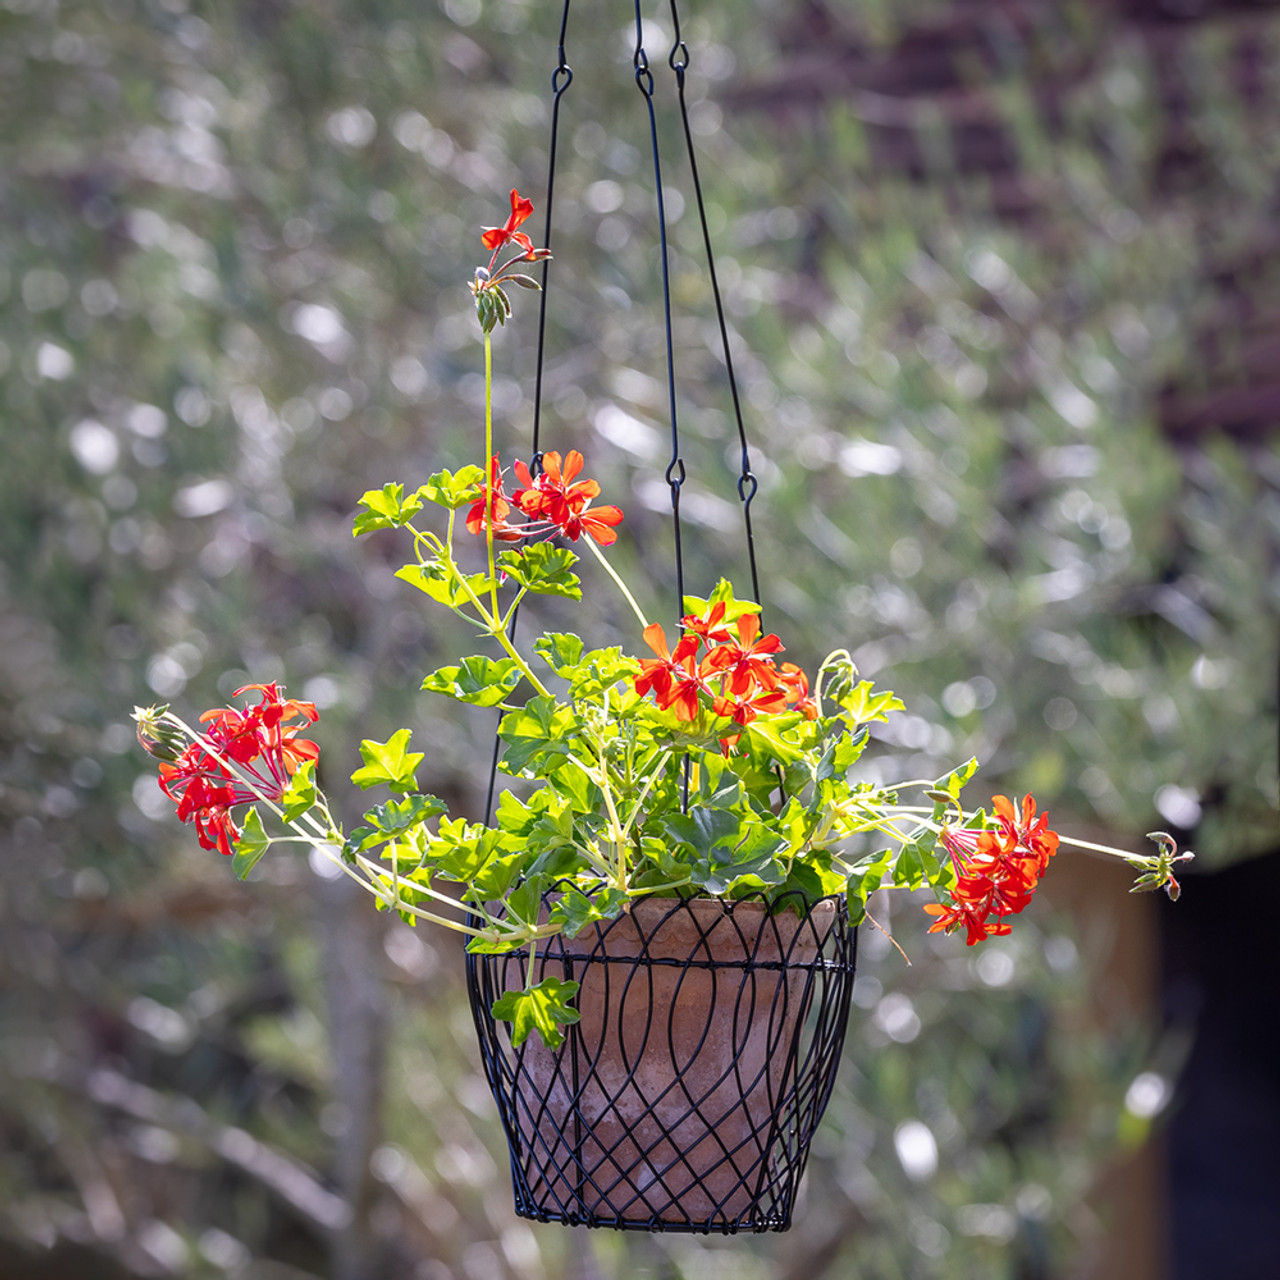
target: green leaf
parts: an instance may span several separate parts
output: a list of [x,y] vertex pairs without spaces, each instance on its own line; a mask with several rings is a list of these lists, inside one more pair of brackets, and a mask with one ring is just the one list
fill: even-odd
[[582,768],[575,763],[568,761],[550,772],[549,776],[557,791],[571,803],[573,811],[580,813],[590,813],[596,810],[602,799],[601,791]]
[[761,755],[767,760],[775,761],[785,766],[797,763],[803,759],[804,753],[802,749],[787,742],[782,735],[777,717],[764,718],[760,717],[747,726],[744,736],[753,754]]
[[879,888],[884,875],[893,862],[894,856],[892,849],[884,849],[861,859],[856,863],[846,879],[845,888],[851,923],[858,924],[865,914],[865,903],[870,894]]
[[445,469],[435,473],[417,491],[417,497],[449,509],[457,509],[480,498],[484,475],[483,468],[468,464],[455,473]]
[[847,878],[833,869],[830,851],[824,850],[811,850],[804,861],[797,860],[792,866],[789,874],[782,887],[784,893],[792,889],[798,889],[811,899],[826,897],[846,891]]
[[536,923],[542,907],[542,896],[549,882],[547,877],[543,875],[528,876],[519,887],[506,895],[506,907],[511,917],[527,925],[532,925]]
[[616,918],[629,899],[624,892],[614,889],[601,890],[588,895],[572,887],[555,902],[549,915],[549,923],[560,925],[565,936],[572,940],[589,924]]
[[386,838],[383,834],[372,828],[363,826],[356,828],[346,836],[341,852],[342,859],[349,865],[355,864],[357,854],[372,848]]
[[[471,598],[459,577],[451,573],[440,563],[406,565],[396,571],[395,576],[409,583],[440,603],[452,608],[471,603]],[[483,572],[466,576],[466,582],[477,597],[483,596],[490,589],[491,581]]]
[[860,682],[839,699],[839,703],[843,708],[851,725],[887,720],[890,711],[905,709],[905,705],[896,695],[889,691],[874,693],[873,681],[865,680]]
[[472,874],[464,897],[471,901],[482,903],[495,901],[504,898],[521,873],[526,859],[526,854],[522,851],[504,855],[489,856],[480,869]]
[[735,597],[732,585],[729,580],[721,578],[707,599],[686,595],[683,600],[685,614],[704,615],[714,604],[722,602],[726,605],[724,620],[729,623],[748,613],[758,613],[762,610],[759,604],[749,600],[739,601]]
[[423,690],[451,697],[458,701],[482,707],[499,705],[517,687],[523,677],[519,665],[513,658],[505,657],[496,660],[483,656],[470,656],[463,659],[461,665],[441,667],[427,676],[421,686]]
[[974,757],[935,784],[937,789],[954,799],[958,799],[963,788],[979,769],[979,761]]
[[579,558],[566,548],[544,542],[531,544],[520,549],[504,551],[498,558],[498,565],[532,593],[545,594],[576,600],[581,600],[580,579],[570,571]]
[[380,490],[371,490],[364,493],[359,501],[359,509],[353,525],[353,537],[375,530],[402,527],[422,508],[422,501],[418,494],[411,495],[406,501],[403,496],[403,485],[398,483],[388,483]]
[[894,886],[912,889],[918,888],[926,882],[927,874],[921,850],[917,842],[909,842],[903,846],[893,866],[892,878]]
[[384,783],[393,791],[402,794],[412,791],[415,786],[414,772],[424,757],[423,753],[408,753],[406,749],[410,736],[410,729],[400,729],[384,744],[369,739],[361,742],[360,751],[366,764],[351,775],[352,782],[364,789]]
[[546,977],[539,983],[524,990],[507,992],[492,1005],[491,1011],[495,1019],[512,1022],[512,1045],[517,1048],[523,1044],[533,1030],[537,1030],[548,1048],[557,1048],[565,1040],[561,1026],[577,1023],[581,1014],[567,1003],[578,993],[579,985],[576,981],[565,981],[555,977]]
[[635,675],[639,670],[637,660],[622,653],[620,647],[613,646],[608,648],[594,649],[584,654],[577,668],[568,675],[574,699],[579,701],[596,697],[606,689],[614,685],[622,678]]
[[292,822],[310,809],[316,801],[316,789],[314,783],[314,761],[306,761],[296,771],[282,794],[281,801],[285,822]]
[[402,834],[422,822],[446,812],[448,807],[435,796],[420,793],[406,796],[403,800],[389,802],[366,811],[364,815],[365,820],[371,822],[382,836],[388,837]]
[[[678,843],[687,844],[700,854],[707,855],[716,847],[734,845],[742,824],[739,815],[723,808],[712,808],[699,805],[687,813],[673,813],[662,816],[661,822],[668,835]],[[728,862],[727,856],[721,861]]]
[[550,695],[531,697],[523,708],[507,714],[500,724],[499,735],[507,745],[503,760],[503,769],[510,773],[545,771],[561,763],[575,744],[571,735],[576,726],[575,718],[568,708],[558,706]]
[[731,867],[735,881],[745,877],[757,878],[762,884],[779,884],[786,878],[786,869],[776,856],[787,847],[785,839],[761,824],[747,827],[746,834],[733,849]]
[[477,879],[502,842],[502,833],[477,824],[468,824],[459,819],[439,824],[437,836],[429,842],[428,853],[434,871],[443,878],[469,885]]
[[584,647],[583,641],[577,636],[570,633],[546,633],[534,642],[533,650],[556,674],[567,678],[577,667],[581,659]]
[[232,864],[233,873],[241,880],[245,880],[252,869],[266,852],[270,842],[255,808],[251,806],[243,817],[241,833],[234,843],[234,854]]

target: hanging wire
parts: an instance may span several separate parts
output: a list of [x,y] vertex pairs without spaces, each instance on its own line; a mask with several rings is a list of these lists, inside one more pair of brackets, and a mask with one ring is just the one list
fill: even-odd
[[686,72],[690,62],[690,51],[682,37],[677,0],[669,0],[669,9],[673,27],[674,41],[667,61],[676,77],[679,107],[691,176],[700,222],[741,452],[737,490],[742,503],[753,599],[760,603],[760,591],[751,513],[751,505],[758,489],[758,481],[752,470],[729,335],[717,273],[686,99]]
[[[786,1229],[813,1133],[831,1093],[848,1019],[856,960],[856,936],[839,901],[832,904],[830,925],[814,923],[825,904],[797,903],[798,913],[769,909],[759,932],[747,924],[755,903],[726,904],[727,929],[740,943],[723,955],[713,952],[694,902],[658,900],[656,927],[638,935],[640,950],[605,951],[603,934],[634,928],[632,911],[595,930],[595,941],[553,940],[539,957],[542,974],[583,982],[583,992],[641,1006],[643,1029],[635,1045],[615,1031],[622,1059],[599,1068],[606,1040],[569,1026],[566,1047],[554,1055],[531,1043],[516,1051],[488,1012],[499,993],[525,981],[529,952],[492,956],[467,952],[468,987],[484,1065],[510,1144],[517,1214],[539,1220],[619,1228],[704,1233]],[[685,612],[680,499],[686,475],[678,431],[666,213],[653,97],[654,81],[644,46],[640,0],[635,0],[634,76],[648,108],[659,223],[671,439],[666,479],[671,491],[679,615]],[[675,39],[668,61],[676,77],[681,114],[741,447],[738,491],[743,507],[754,597],[759,592],[750,507],[756,491],[685,98],[689,51],[681,36],[676,0],[669,0]],[[570,0],[564,0],[553,94],[544,244],[550,246],[561,97],[574,77],[564,54]],[[540,438],[549,262],[544,261],[538,333],[531,472],[542,470]],[[764,1016],[771,1063],[767,1068],[738,1043],[738,1031],[756,1012]],[[677,1009],[703,1009],[702,1036],[684,1034],[679,1062],[674,1057]],[[651,1068],[663,1066],[666,1053],[674,1084],[656,1098],[637,1084]],[[679,920],[691,940],[673,950],[662,931]],[[500,741],[496,736],[486,813],[492,815]],[[683,800],[687,809],[689,777],[686,759]]]
[[[551,242],[561,100],[573,79],[573,72],[567,61],[565,49],[566,34],[571,0],[565,0],[561,15],[558,43],[558,61],[550,79],[553,97],[545,207],[545,220],[542,247],[550,248]],[[535,478],[541,473],[543,456],[540,444],[541,412],[542,408],[548,287],[551,259],[543,259],[536,358],[534,410],[532,433],[532,454],[529,464],[530,473]],[[502,740],[495,731],[485,806],[485,821],[492,818]],[[518,623],[518,608],[512,615],[509,634],[514,639]]]
[[[566,59],[565,44],[570,0],[565,0],[561,17],[558,44],[558,63],[551,77],[553,98],[545,208],[545,220],[542,246],[549,249],[551,245],[559,121],[561,99],[573,80],[573,72]],[[536,362],[534,408],[532,435],[533,458],[530,463],[530,471],[535,478],[541,472],[542,454],[540,446],[540,432],[543,390],[548,284],[551,261],[546,258],[542,264],[542,272]]]
[[654,83],[643,41],[643,22],[640,0],[635,0],[636,44],[633,59],[635,79],[647,105],[658,215],[662,275],[668,394],[672,452],[665,476],[671,492],[677,585],[677,618],[684,616],[684,575],[680,512],[680,494],[687,474],[681,455],[677,414],[669,259],[664,190],[662,178],[655,110],[653,101]]

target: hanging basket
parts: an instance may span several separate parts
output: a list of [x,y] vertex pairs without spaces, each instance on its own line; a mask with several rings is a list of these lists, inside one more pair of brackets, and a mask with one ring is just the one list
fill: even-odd
[[798,898],[769,910],[761,901],[646,898],[614,921],[584,929],[577,939],[554,938],[536,959],[537,980],[550,976],[581,983],[576,1003],[581,1016],[557,1051],[548,1050],[535,1032],[519,1050],[512,1047],[508,1024],[496,1024],[488,1010],[502,992],[527,981],[528,952],[468,957],[469,990],[486,1072],[509,1140],[517,1214],[538,1220],[623,1229],[725,1233],[787,1229],[814,1130],[828,1101],[844,1038],[854,978],[856,937],[839,898],[807,905]]

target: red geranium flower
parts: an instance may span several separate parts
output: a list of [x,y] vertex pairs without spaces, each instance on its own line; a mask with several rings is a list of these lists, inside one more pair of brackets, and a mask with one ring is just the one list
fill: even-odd
[[641,674],[635,677],[635,691],[642,696],[651,691],[660,710],[674,707],[678,720],[691,721],[698,716],[699,694],[706,689],[706,682],[695,660],[699,642],[696,636],[686,634],[682,636],[673,653],[669,650],[662,625],[654,622],[643,631],[644,640],[656,654],[656,659],[640,659]]
[[996,831],[967,828],[944,828],[938,837],[956,869],[957,881],[949,895],[951,904],[931,904],[924,909],[937,918],[929,932],[949,931],[964,925],[969,946],[991,935],[1010,931],[1003,918],[1021,912],[1028,904],[1060,840],[1047,826],[1046,814],[1036,820],[1034,799],[1025,796],[1020,819],[1011,802],[1001,795],[992,800],[998,823]]
[[779,681],[786,691],[788,704],[793,706],[794,710],[801,712],[808,720],[815,720],[819,713],[818,705],[810,694],[810,687],[807,677],[801,668],[791,663],[783,663],[779,675]]
[[239,833],[230,813],[234,806],[251,804],[262,797],[277,802],[300,765],[318,758],[318,745],[297,735],[319,717],[313,703],[281,698],[281,689],[274,683],[245,686],[235,691],[234,697],[254,690],[261,696],[258,705],[242,711],[232,706],[206,711],[199,719],[208,726],[204,738],[188,746],[175,761],[159,764],[161,790],[177,803],[177,815],[183,823],[194,819],[201,847],[231,854]]
[[506,518],[512,509],[503,489],[503,477],[498,455],[491,458],[488,488],[468,510],[465,523],[469,532],[483,536],[487,518],[491,517],[493,535],[496,540],[510,542],[518,541],[528,535],[523,527],[509,524]]
[[787,695],[783,689],[767,690],[760,692],[752,691],[750,695],[733,698],[721,696],[715,699],[714,706],[716,714],[732,719],[744,727],[751,722],[760,714],[766,714],[782,711],[787,706]]
[[708,667],[712,670],[723,672],[726,677],[727,692],[737,698],[745,695],[758,684],[769,690],[775,689],[779,681],[779,675],[770,655],[783,650],[783,645],[776,635],[770,634],[757,639],[760,627],[757,614],[744,614],[737,621],[738,641],[725,644],[711,650],[707,658]]
[[1011,835],[1018,845],[1036,858],[1039,874],[1043,874],[1051,857],[1055,854],[1059,844],[1059,836],[1048,828],[1046,813],[1036,818],[1036,802],[1029,794],[1024,797],[1020,818],[1010,800],[1001,794],[993,797],[992,806],[998,818],[1001,831]]
[[938,918],[927,932],[950,932],[962,925],[966,930],[966,943],[971,946],[983,941],[988,937],[1008,934],[1012,928],[1006,921],[989,921],[984,910],[964,903],[948,905],[933,903],[923,907],[926,912]]
[[709,645],[724,643],[732,641],[732,633],[724,620],[727,610],[726,602],[718,601],[709,607],[703,615],[687,615],[683,617],[682,623],[687,633],[691,633],[700,637]]
[[535,480],[524,463],[517,461],[513,467],[522,487],[514,491],[511,501],[535,524],[542,528],[553,528],[574,542],[585,532],[601,546],[612,545],[617,536],[613,529],[623,518],[623,512],[616,506],[591,507],[591,503],[600,493],[599,483],[590,479],[575,482],[574,478],[582,469],[585,460],[579,451],[572,450],[562,459],[557,451],[549,451],[544,455],[541,472]]
[[513,242],[526,251],[524,256],[528,257],[534,250],[533,242],[528,235],[517,230],[529,217],[533,211],[533,204],[531,200],[519,196],[518,191],[514,188],[510,191],[511,213],[502,228],[485,228],[481,239],[485,247],[493,251],[495,257],[502,247]]

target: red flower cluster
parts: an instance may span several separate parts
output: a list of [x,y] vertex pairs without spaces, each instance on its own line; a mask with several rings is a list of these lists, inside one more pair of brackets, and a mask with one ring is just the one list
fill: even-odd
[[[743,614],[732,624],[725,622],[726,603],[717,601],[702,615],[686,615],[682,620],[684,631],[673,652],[669,650],[662,625],[654,623],[644,630],[644,640],[658,657],[640,660],[641,674],[635,678],[635,690],[642,696],[651,692],[660,709],[674,709],[678,720],[691,721],[698,717],[704,694],[714,713],[745,727],[761,714],[777,713],[791,706],[813,720],[819,712],[809,693],[808,679],[796,665],[787,663],[778,668],[772,655],[784,649],[777,635],[761,635],[758,614]],[[723,740],[729,746],[737,737]]]
[[1059,836],[1048,828],[1046,813],[1036,817],[1036,801],[1027,794],[1020,815],[1005,795],[992,798],[998,829],[991,831],[962,828],[943,829],[940,838],[956,868],[958,880],[950,893],[951,905],[929,904],[923,909],[937,918],[928,932],[951,931],[963,925],[968,946],[983,941],[986,937],[1009,934],[1011,927],[1006,918],[1025,909],[1059,844]]
[[[585,533],[603,547],[617,541],[614,527],[624,518],[621,509],[611,505],[592,507],[592,502],[600,493],[599,483],[591,479],[575,481],[585,462],[580,452],[572,450],[562,459],[558,452],[550,451],[543,456],[541,473],[534,479],[525,463],[516,461],[514,469],[521,486],[508,497],[504,490],[502,473],[497,456],[490,460],[489,492],[469,508],[466,520],[468,531],[483,535],[486,525],[486,506],[491,510],[493,536],[501,542],[562,535],[575,542]],[[507,519],[514,507],[526,517],[526,523],[513,526]]]
[[[201,847],[230,855],[239,832],[229,812],[234,806],[252,803],[260,797],[278,801],[299,766],[318,757],[318,745],[297,735],[318,717],[313,703],[282,699],[278,684],[252,684],[236,690],[234,697],[255,690],[261,695],[259,704],[242,712],[233,707],[205,711],[200,720],[208,726],[202,742],[190,744],[173,763],[163,762],[159,766],[161,790],[177,803],[177,815],[182,822],[195,821]],[[233,762],[252,788],[234,774],[225,761]]]

